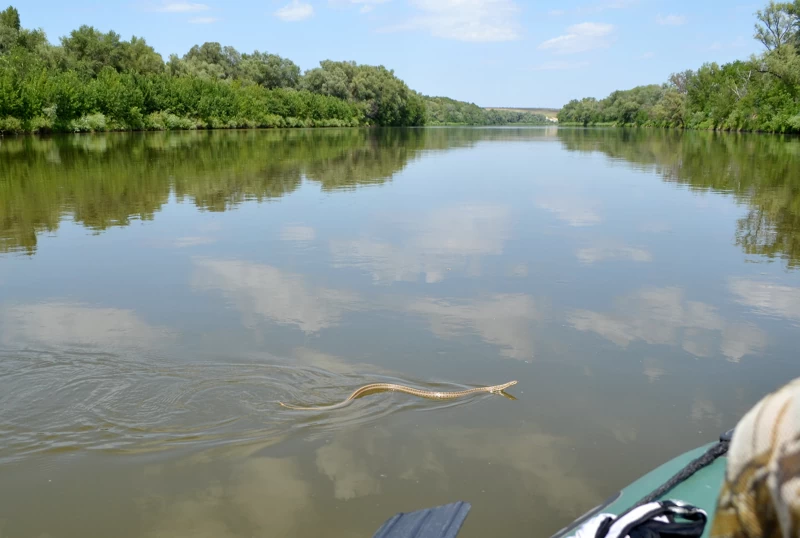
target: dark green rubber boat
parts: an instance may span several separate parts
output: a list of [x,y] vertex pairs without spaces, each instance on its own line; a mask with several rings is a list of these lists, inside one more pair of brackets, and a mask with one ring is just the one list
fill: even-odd
[[[551,538],[564,538],[573,533],[576,528],[595,515],[601,513],[619,515],[635,505],[648,501],[671,499],[679,500],[706,511],[709,523],[713,519],[718,496],[723,480],[727,461],[726,454],[733,430],[721,434],[718,441],[707,444],[686,452],[659,466],[630,484],[603,503],[588,512],[568,526],[554,534]],[[708,523],[702,536],[707,538],[710,527]]]
[[[727,461],[726,454],[733,430],[721,434],[719,440],[690,450],[655,468],[554,534],[551,538],[566,538],[585,522],[601,513],[619,515],[634,507],[653,501],[666,500],[678,500],[698,508],[706,512],[708,521],[702,536],[707,537],[713,520],[717,499],[722,483]],[[372,538],[456,538],[472,506],[464,501],[450,504],[408,513],[397,514],[383,524]],[[522,535],[531,535],[526,531]]]

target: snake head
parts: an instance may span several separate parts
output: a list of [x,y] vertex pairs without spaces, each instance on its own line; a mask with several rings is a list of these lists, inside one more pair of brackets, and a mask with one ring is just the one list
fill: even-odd
[[507,383],[493,387],[491,390],[492,393],[499,394],[507,398],[512,400],[516,400],[515,397],[505,392],[505,388],[506,389],[518,383],[514,380]]
[[518,399],[504,390],[518,383],[516,380],[500,385],[496,386],[491,392],[501,395],[506,398],[512,400]]
[[519,382],[515,380],[514,380],[507,383],[500,385],[498,385],[494,391],[495,392],[501,392],[510,387],[517,384]]

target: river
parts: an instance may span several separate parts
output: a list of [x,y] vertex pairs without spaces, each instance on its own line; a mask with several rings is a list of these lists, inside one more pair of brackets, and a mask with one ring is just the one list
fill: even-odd
[[[473,507],[460,536],[547,536],[654,466],[731,428],[758,399],[800,373],[797,354],[800,293],[800,140],[775,136],[664,131],[535,127],[231,131],[4,138],[0,148],[0,536],[82,538],[89,536],[142,537],[369,536],[394,513],[465,500]],[[335,404],[363,384],[389,381],[442,392],[515,381],[508,398],[490,393],[446,402],[393,393],[374,394],[331,412],[296,411],[279,406]]]

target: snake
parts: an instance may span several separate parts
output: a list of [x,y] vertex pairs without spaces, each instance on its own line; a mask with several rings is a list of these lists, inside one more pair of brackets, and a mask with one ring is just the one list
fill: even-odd
[[365,385],[355,390],[343,401],[335,404],[324,406],[307,407],[278,402],[282,406],[290,409],[301,410],[332,410],[341,408],[349,404],[354,400],[370,394],[384,392],[400,392],[424,398],[439,400],[450,400],[478,393],[487,393],[502,394],[513,399],[513,397],[505,394],[504,390],[516,384],[516,380],[502,384],[490,386],[479,387],[458,391],[444,392],[423,390],[399,384],[387,383],[374,383]]

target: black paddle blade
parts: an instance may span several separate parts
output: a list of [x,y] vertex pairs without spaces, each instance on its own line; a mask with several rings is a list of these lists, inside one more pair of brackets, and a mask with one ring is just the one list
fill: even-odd
[[462,502],[455,503],[408,513],[398,513],[383,524],[373,536],[373,538],[455,538],[460,530],[471,508],[470,504]]

